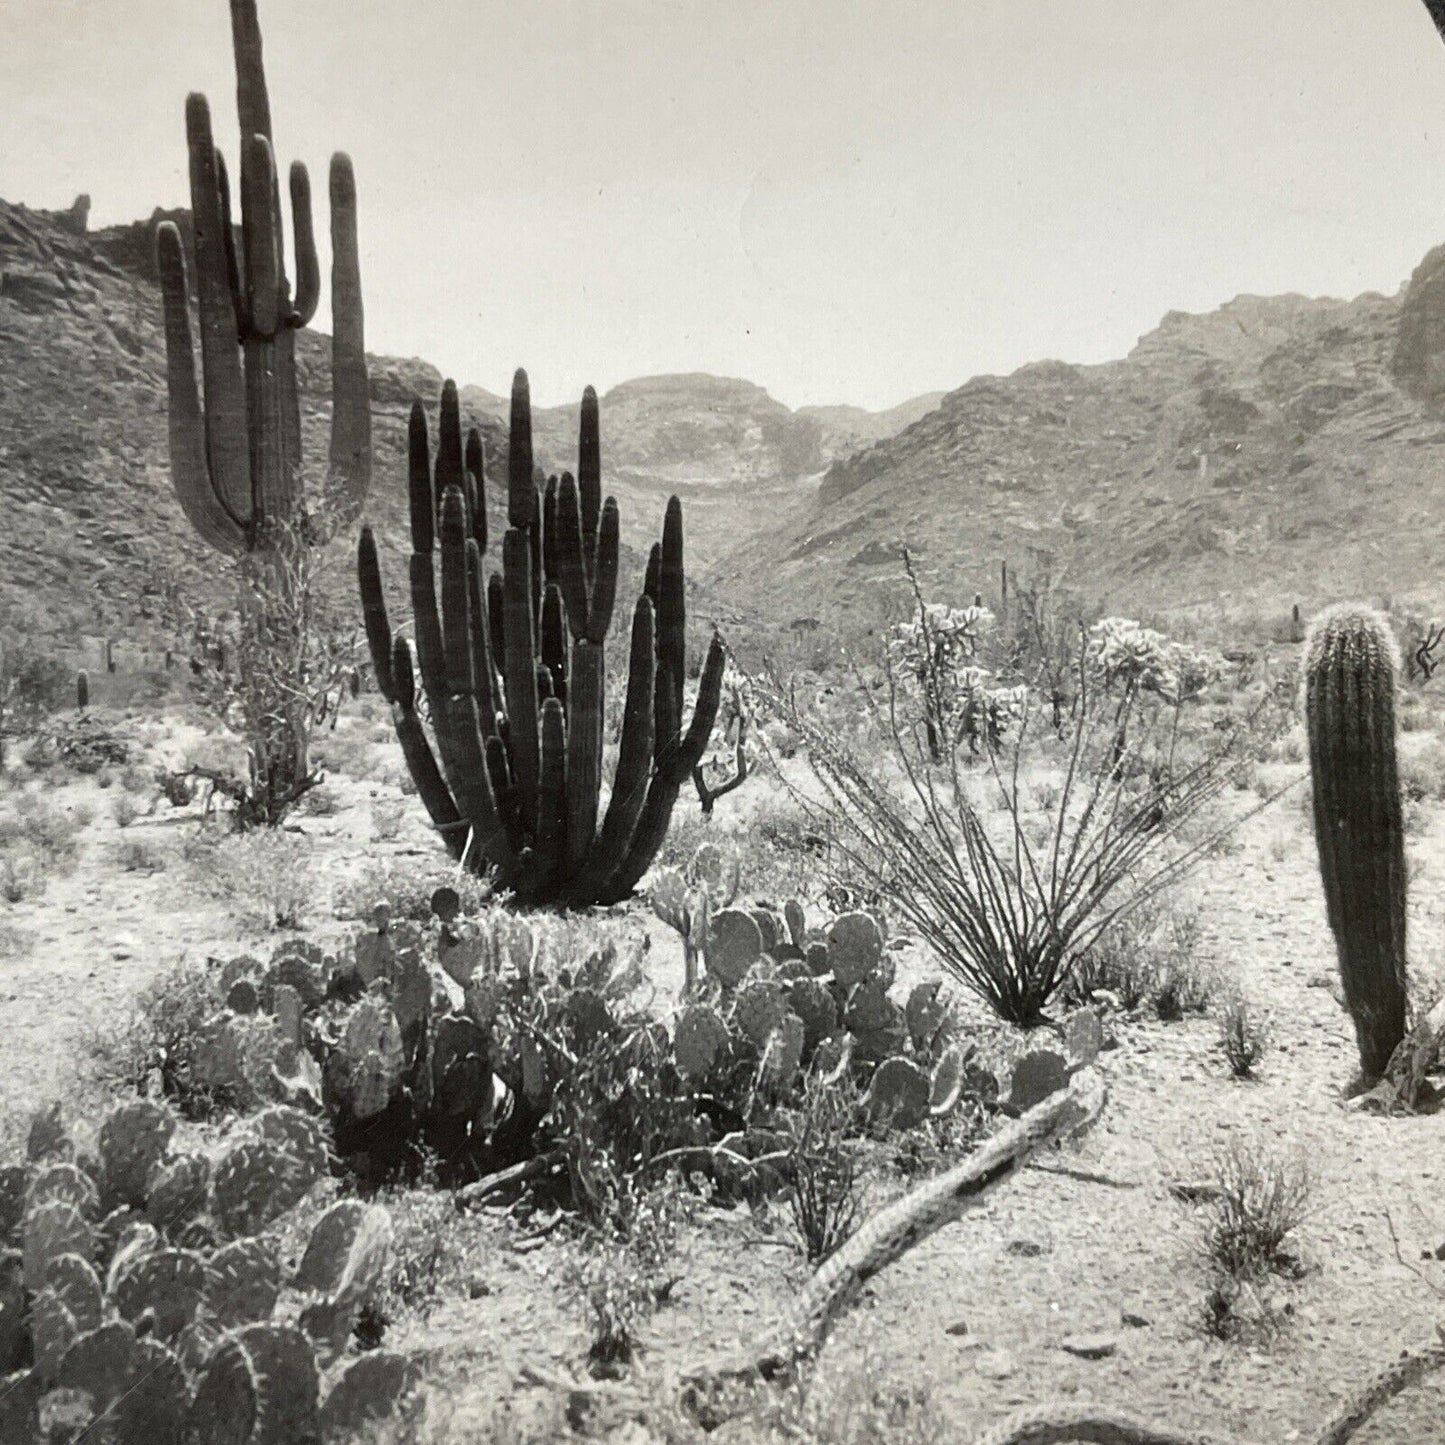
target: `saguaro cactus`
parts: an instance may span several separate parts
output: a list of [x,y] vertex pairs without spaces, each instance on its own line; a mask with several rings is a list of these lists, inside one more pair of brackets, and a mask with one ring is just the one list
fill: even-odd
[[1305,690],[1315,830],[1329,922],[1335,938],[1346,1003],[1354,1021],[1362,1070],[1371,1079],[1380,1077],[1406,1030],[1406,883],[1400,789],[1396,762],[1394,693],[1400,660],[1386,620],[1366,607],[1343,605],[1325,611],[1313,624],[1305,648]]
[[601,800],[604,703],[604,647],[614,608],[619,560],[619,520],[615,499],[602,503],[598,406],[590,387],[582,402],[578,474],[552,478],[542,494],[534,481],[528,378],[518,370],[512,394],[507,529],[503,537],[501,570],[482,574],[488,538],[482,443],[474,429],[463,442],[456,386],[449,380],[443,389],[435,463],[431,458],[425,412],[414,403],[410,426],[411,601],[416,654],[429,709],[435,754],[417,713],[411,648],[391,633],[373,531],[362,529],[357,563],[364,618],[379,688],[392,705],[399,738],[423,802],[453,855],[480,872],[495,869],[498,884],[524,903],[577,906],[618,901],[632,892],[663,842],[674,802],[709,741],[720,698],[725,649],[713,636],[691,722],[684,733],[685,624],[682,512],[676,497],[668,503],[662,541],[652,548],[644,593],[633,608],[628,681],[617,768],[605,812]]
[[[165,314],[171,473],[180,504],[201,538],[227,555],[244,558],[253,596],[256,643],[277,658],[294,651],[298,550],[357,517],[369,488],[371,463],[370,416],[356,228],[356,193],[351,161],[341,152],[332,157],[330,175],[332,253],[332,429],[326,506],[308,513],[303,504],[300,418],[294,335],[312,319],[319,301],[320,281],[308,173],[299,161],[290,168],[296,286],[293,296],[286,270],[284,228],[255,0],[230,0],[241,135],[241,225],[236,236],[226,164],[213,139],[208,101],[196,92],[186,100],[186,121],[194,236],[195,289],[200,327],[201,386],[198,390],[185,255],[180,230],[170,222],[159,226],[156,243]],[[253,786],[282,806],[304,788],[307,774],[305,704],[254,708],[258,717],[272,717],[270,737],[252,737]]]

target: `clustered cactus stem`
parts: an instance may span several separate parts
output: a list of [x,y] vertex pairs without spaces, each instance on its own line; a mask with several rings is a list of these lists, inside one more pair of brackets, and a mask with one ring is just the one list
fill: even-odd
[[[413,404],[409,433],[410,585],[414,640],[393,636],[383,595],[376,541],[369,526],[360,535],[358,573],[366,630],[379,688],[392,705],[398,736],[423,803],[453,855],[478,872],[495,871],[496,884],[524,904],[580,907],[628,897],[658,853],[678,794],[709,742],[719,705],[725,654],[719,637],[711,641],[691,721],[683,727],[686,617],[681,505],[672,497],[631,619],[629,672],[616,771],[604,810],[601,792],[605,705],[605,644],[614,611],[620,548],[617,502],[602,499],[598,399],[588,387],[581,408],[578,474],[551,478],[541,490],[534,475],[528,377],[520,369],[513,380],[506,521],[500,570],[483,576],[489,538],[482,443],[475,428],[463,440],[457,391],[451,380],[443,388],[435,458],[421,402]],[[419,669],[436,750],[419,715],[416,673]]]
[[1406,883],[1401,798],[1396,759],[1394,694],[1399,665],[1394,640],[1384,619],[1370,609],[1343,604],[1324,612],[1313,624],[1304,654],[1305,692],[1315,831],[1329,923],[1335,938],[1346,1003],[1354,1022],[1362,1071],[1371,1080],[1382,1076],[1406,1029]]

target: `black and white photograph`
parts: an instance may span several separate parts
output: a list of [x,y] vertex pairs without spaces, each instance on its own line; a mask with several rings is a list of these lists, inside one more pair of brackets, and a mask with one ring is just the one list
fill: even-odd
[[0,1445],[1445,1445],[1445,236],[1445,0],[0,0]]

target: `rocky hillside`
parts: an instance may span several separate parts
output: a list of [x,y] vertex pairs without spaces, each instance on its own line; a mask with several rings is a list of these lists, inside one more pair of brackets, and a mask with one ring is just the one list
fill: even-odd
[[907,544],[932,590],[944,594],[996,593],[1001,559],[1026,570],[1034,553],[1050,554],[1082,591],[1115,607],[1265,619],[1297,599],[1307,608],[1347,595],[1388,596],[1427,608],[1445,603],[1434,524],[1445,497],[1445,247],[1428,256],[1399,295],[1367,294],[1351,301],[1243,296],[1206,315],[1171,313],[1122,360],[1088,367],[1041,361],[1006,377],[975,377],[902,432],[829,467],[807,513],[721,562],[711,580],[725,593],[783,620],[878,617],[880,591],[898,584],[898,545]]
[[[136,645],[162,640],[159,593],[171,584],[219,609],[229,605],[228,572],[196,537],[180,510],[169,481],[162,310],[151,259],[156,216],[146,223],[86,235],[69,213],[43,213],[0,202],[0,506],[0,622],[56,639],[96,634]],[[442,379],[425,363],[373,357],[371,371],[376,479],[369,509],[390,552],[403,542],[406,417],[414,394],[436,401]],[[310,474],[322,476],[329,426],[329,338],[303,331],[297,348],[302,375],[303,429]],[[329,581],[335,600],[350,607],[352,560],[339,548]],[[477,415],[500,467],[505,462],[505,439],[492,421]],[[393,554],[387,572],[401,579],[405,564]]]
[[[637,528],[655,529],[668,496],[677,493],[687,506],[690,554],[700,566],[739,544],[739,529],[751,533],[750,519],[792,507],[811,496],[811,484],[828,465],[911,423],[942,396],[918,398],[879,414],[852,407],[805,407],[794,412],[751,382],[696,373],[639,378],[622,383],[600,396],[608,484]],[[575,452],[578,406],[537,409],[533,429],[538,449],[565,465]],[[467,387],[463,398],[481,413],[505,419],[507,401],[479,387]]]
[[[144,223],[87,233],[85,205],[52,214],[0,201],[0,504],[0,622],[55,636],[77,633],[157,642],[156,587],[174,581],[217,606],[225,603],[225,574],[185,523],[168,481],[162,312],[152,256],[158,213]],[[688,502],[689,553],[696,571],[741,540],[739,531],[810,495],[808,482],[853,445],[849,436],[888,427],[884,420],[860,412],[851,432],[791,411],[750,383],[699,376],[649,378],[616,386],[602,401],[606,484],[621,502],[625,543],[642,553],[658,533],[667,496],[676,491]],[[369,512],[380,529],[389,577],[404,575],[405,417],[416,395],[435,413],[442,377],[424,361],[371,358],[376,469]],[[307,451],[321,475],[329,424],[329,339],[304,331],[299,345]],[[539,409],[534,420],[538,461],[550,471],[575,465],[577,407]],[[484,427],[491,477],[504,478],[506,400],[476,387],[463,388],[463,417]],[[338,603],[350,595],[350,558],[338,555],[335,568]]]

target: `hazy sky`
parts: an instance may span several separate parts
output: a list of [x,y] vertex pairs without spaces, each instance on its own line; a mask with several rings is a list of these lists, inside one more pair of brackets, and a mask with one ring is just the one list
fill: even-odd
[[[322,194],[329,151],[349,149],[358,174],[368,346],[426,357],[460,380],[504,391],[513,366],[527,365],[537,399],[551,404],[641,374],[699,369],[756,380],[789,405],[847,401],[876,408],[1045,356],[1085,362],[1121,355],[1170,308],[1207,310],[1238,293],[1395,291],[1428,247],[1445,240],[1445,53],[1419,0],[506,0],[259,0],[280,159],[306,159]],[[236,155],[234,92],[226,0],[0,0],[0,197],[55,207],[88,190],[96,226],[187,203],[182,103],[191,88],[208,92],[227,154]]]

